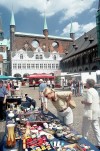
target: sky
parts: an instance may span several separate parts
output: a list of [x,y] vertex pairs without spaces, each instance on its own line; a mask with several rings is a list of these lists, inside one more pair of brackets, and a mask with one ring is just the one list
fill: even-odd
[[75,33],[75,37],[76,39],[86,32],[90,30],[96,26],[96,14],[98,7],[98,1],[100,0],[0,0],[0,15],[2,19],[2,27],[5,35],[5,39],[9,37],[9,32],[11,16],[11,11],[13,10],[15,18],[16,30],[17,32],[21,32],[35,34],[43,34],[44,16],[44,11],[46,15],[48,29],[49,31],[49,35],[58,36],[69,38],[70,37],[69,33],[70,33],[71,22],[72,22],[73,32]]

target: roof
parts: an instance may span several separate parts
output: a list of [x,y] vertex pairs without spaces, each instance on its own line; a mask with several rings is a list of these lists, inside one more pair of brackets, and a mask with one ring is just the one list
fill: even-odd
[[4,39],[0,41],[0,46],[2,46],[6,45],[7,47],[8,43],[8,40],[6,39]]
[[47,29],[48,29],[46,19],[46,14],[44,17],[44,30]]
[[[71,43],[69,47],[67,57],[66,55],[63,59],[69,58],[74,55],[82,52],[85,51],[94,46],[97,45],[97,34],[96,27],[94,28],[88,32],[83,35],[79,38],[74,41],[74,43]],[[74,48],[77,47],[77,49]],[[91,39],[91,43],[90,41]]]
[[12,13],[10,25],[14,25],[15,27],[15,22],[13,10]]
[[[18,35],[21,36],[26,36],[33,37],[31,36],[35,37],[39,37],[44,38],[46,37],[42,34],[37,34],[27,33],[19,32],[15,32],[15,35],[18,36]],[[72,41],[72,38],[69,38],[57,36],[48,35],[48,39],[49,38],[53,39],[51,38],[55,39],[53,38],[58,39],[62,40],[60,39],[64,40],[67,40]]]

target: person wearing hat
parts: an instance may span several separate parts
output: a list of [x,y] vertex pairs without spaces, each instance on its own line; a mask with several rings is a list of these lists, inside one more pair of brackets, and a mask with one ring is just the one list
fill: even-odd
[[1,122],[3,120],[5,120],[5,112],[4,109],[5,111],[6,98],[8,93],[6,89],[3,84],[3,82],[4,81],[0,80],[0,118]]
[[43,93],[44,89],[48,86],[47,85],[45,81],[42,80],[44,79],[40,79],[39,82],[40,82],[39,89],[39,98],[41,101],[41,107],[42,109],[45,103],[46,105],[47,107],[47,98],[44,97]]
[[72,98],[72,92],[70,91],[58,91],[56,92],[52,89],[47,87],[44,91],[43,93],[46,98],[51,101],[54,106],[57,110],[58,118],[65,124],[70,127],[72,126],[73,122],[73,113],[71,107],[69,106],[69,102]]

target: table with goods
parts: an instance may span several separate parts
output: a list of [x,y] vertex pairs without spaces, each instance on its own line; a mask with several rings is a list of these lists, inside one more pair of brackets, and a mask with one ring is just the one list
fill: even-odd
[[6,125],[6,130],[5,135],[3,139],[0,147],[2,151],[99,151],[95,146],[88,141],[75,131],[76,130],[71,129],[62,123],[55,115],[50,112],[46,110],[44,111],[37,107],[34,110],[32,107],[28,108],[25,108],[20,105],[17,105],[17,108],[13,107],[14,108],[8,108],[6,112],[7,112]]

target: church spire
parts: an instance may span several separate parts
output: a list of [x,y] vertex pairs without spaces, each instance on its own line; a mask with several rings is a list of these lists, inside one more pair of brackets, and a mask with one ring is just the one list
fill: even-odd
[[49,28],[47,26],[46,16],[45,14],[44,17],[44,30]]
[[16,26],[15,25],[15,23],[14,14],[12,10],[11,20],[10,25]]
[[4,35],[2,27],[2,19],[0,15],[0,40],[3,40],[4,39]]
[[70,32],[70,39],[71,37],[74,41],[75,37],[75,34],[73,30],[73,27],[72,22],[71,20]]
[[44,36],[46,36],[47,38],[48,34],[48,30],[46,18],[46,14],[44,12],[44,27],[43,32]]

